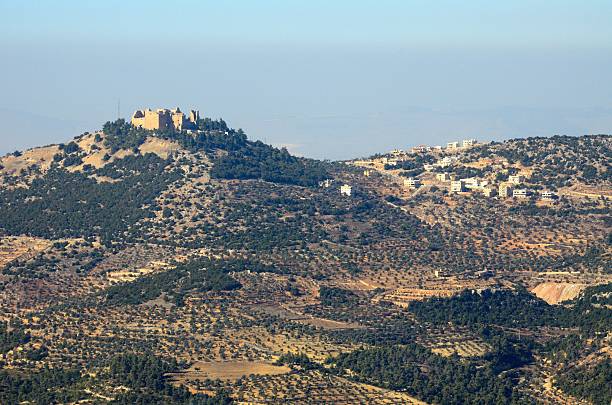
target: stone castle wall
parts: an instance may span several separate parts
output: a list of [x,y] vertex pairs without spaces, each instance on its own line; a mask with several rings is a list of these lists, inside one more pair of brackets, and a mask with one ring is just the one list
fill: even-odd
[[186,129],[196,129],[199,118],[199,112],[196,110],[191,110],[187,119],[177,106],[175,110],[161,109],[154,110],[148,109],[139,110],[135,111],[131,119],[131,124],[136,127],[140,127],[149,130],[158,130],[173,129],[179,131]]

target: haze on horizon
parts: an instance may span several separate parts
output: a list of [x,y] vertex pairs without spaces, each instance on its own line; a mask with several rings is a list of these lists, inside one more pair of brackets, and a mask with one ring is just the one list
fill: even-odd
[[438,144],[471,136],[482,140],[560,134],[612,133],[612,2],[608,1],[411,1],[237,1],[229,2],[195,1],[160,2],[156,1],[50,2],[0,0],[0,155],[33,146],[66,141],[84,131],[97,129],[117,116],[117,100],[121,99],[121,115],[127,119],[137,107],[164,107],[199,108],[202,116],[222,117],[234,128],[244,128],[250,137],[288,148],[295,153],[316,158],[346,159],[421,143]]

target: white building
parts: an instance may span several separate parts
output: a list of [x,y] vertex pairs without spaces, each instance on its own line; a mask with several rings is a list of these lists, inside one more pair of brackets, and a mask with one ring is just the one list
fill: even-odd
[[445,172],[443,173],[438,173],[436,174],[436,178],[438,181],[442,181],[442,182],[446,181],[450,181],[450,177],[449,173]]
[[525,181],[525,177],[521,175],[510,175],[508,181],[514,184],[520,184],[524,182]]
[[451,181],[450,190],[451,194],[453,192],[464,192],[465,190],[465,184],[463,180],[457,180],[455,181]]
[[420,187],[421,183],[419,179],[415,179],[411,177],[407,179],[404,179],[404,186],[408,187],[412,189],[416,189],[416,188]]
[[447,156],[442,159],[437,161],[435,165],[441,167],[447,167],[453,165],[456,160],[456,158],[455,157]]
[[557,196],[554,192],[546,190],[541,192],[541,199],[544,200],[550,201],[556,199],[557,197]]
[[459,142],[455,141],[453,142],[448,142],[447,145],[447,149],[457,149],[459,146]]
[[342,195],[351,196],[352,192],[352,187],[349,185],[345,184],[340,187],[340,192]]
[[506,197],[510,197],[512,194],[512,187],[507,184],[501,184],[498,189],[498,192],[499,196],[504,198]]
[[476,139],[466,139],[462,141],[462,145],[465,149],[465,147],[469,147],[473,146],[477,143]]
[[470,189],[476,189],[480,187],[480,180],[477,178],[468,178],[461,180],[464,182],[465,186],[465,188]]
[[524,198],[528,196],[528,190],[526,189],[514,189],[512,192],[513,197],[520,198]]

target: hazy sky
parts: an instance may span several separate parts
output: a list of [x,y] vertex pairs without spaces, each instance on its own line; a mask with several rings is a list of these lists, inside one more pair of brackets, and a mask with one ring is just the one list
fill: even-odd
[[204,116],[223,117],[233,128],[243,127],[250,137],[289,147],[294,153],[321,158],[348,158],[420,143],[436,144],[467,137],[490,139],[557,134],[612,133],[612,1],[489,1],[399,1],[319,0],[295,1],[50,1],[0,0],[0,154],[27,147],[64,141],[117,117],[117,100],[121,98],[121,115],[127,118],[138,107],[198,107]]

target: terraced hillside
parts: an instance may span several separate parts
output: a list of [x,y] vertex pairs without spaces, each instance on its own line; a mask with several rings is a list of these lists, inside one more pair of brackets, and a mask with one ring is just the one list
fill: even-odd
[[[0,386],[0,402],[69,403],[331,403],[499,403],[602,403],[610,399],[610,305],[612,236],[610,209],[610,136],[532,138],[460,148],[389,154],[351,162],[325,162],[301,158],[249,138],[220,120],[201,119],[196,132],[148,131],[135,128],[121,120],[106,123],[100,131],[82,134],[69,142],[0,157]],[[516,175],[515,188],[531,190],[527,197],[485,196],[484,188],[508,183]],[[477,186],[457,193],[449,191],[451,179],[477,178]],[[570,295],[546,293],[569,285],[581,287]],[[340,185],[352,186],[350,195],[340,193]],[[555,198],[542,198],[542,191],[552,191]],[[418,179],[418,187],[404,179]]]

